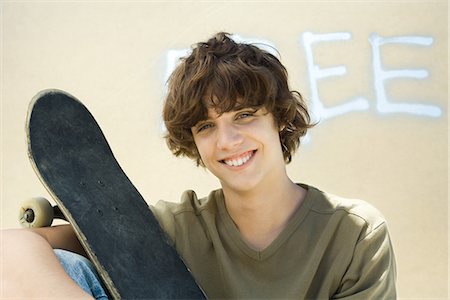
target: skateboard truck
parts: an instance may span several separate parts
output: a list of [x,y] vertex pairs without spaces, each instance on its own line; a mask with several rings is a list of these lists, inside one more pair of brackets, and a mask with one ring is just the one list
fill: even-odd
[[27,228],[31,228],[46,227],[51,226],[54,219],[59,219],[67,221],[63,214],[58,206],[52,206],[50,202],[46,198],[40,197],[34,197],[26,200],[22,202],[19,211],[19,222],[22,227]]

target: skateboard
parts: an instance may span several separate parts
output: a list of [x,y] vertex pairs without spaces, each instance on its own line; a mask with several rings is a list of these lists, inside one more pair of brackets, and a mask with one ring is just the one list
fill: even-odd
[[[73,227],[77,236],[98,272],[111,297],[115,299],[206,299],[205,295],[176,251],[169,243],[167,238],[146,202],[118,164],[105,137],[96,121],[86,107],[76,98],[61,90],[45,90],[36,95],[32,100],[29,107],[26,127],[28,143],[28,154],[32,165],[37,175],[56,203],[63,216]],[[50,206],[45,212],[52,214],[55,210]],[[31,210],[36,203],[36,199],[32,199]],[[22,208],[23,215],[27,209]],[[41,209],[42,202],[37,207]]]

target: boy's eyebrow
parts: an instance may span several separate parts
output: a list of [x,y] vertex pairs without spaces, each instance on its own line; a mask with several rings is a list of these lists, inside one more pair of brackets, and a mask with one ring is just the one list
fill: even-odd
[[244,111],[248,111],[248,110],[253,112],[254,113],[260,110],[262,108],[260,107],[246,107],[242,108],[234,111],[239,112]]

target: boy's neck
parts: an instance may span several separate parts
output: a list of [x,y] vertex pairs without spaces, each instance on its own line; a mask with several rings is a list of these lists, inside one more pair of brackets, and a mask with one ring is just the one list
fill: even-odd
[[256,250],[262,250],[269,246],[283,230],[299,207],[306,195],[306,190],[294,183],[287,177],[287,176],[282,180],[277,181],[253,191],[249,191],[244,193],[237,193],[230,190],[224,189],[225,202],[227,210],[240,232],[244,241],[252,248]]

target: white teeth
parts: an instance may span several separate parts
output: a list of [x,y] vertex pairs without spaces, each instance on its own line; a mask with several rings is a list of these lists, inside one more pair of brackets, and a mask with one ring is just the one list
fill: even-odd
[[224,161],[228,166],[232,166],[236,167],[240,166],[244,164],[253,156],[253,152],[251,152],[245,156],[241,158],[228,160],[224,160]]

